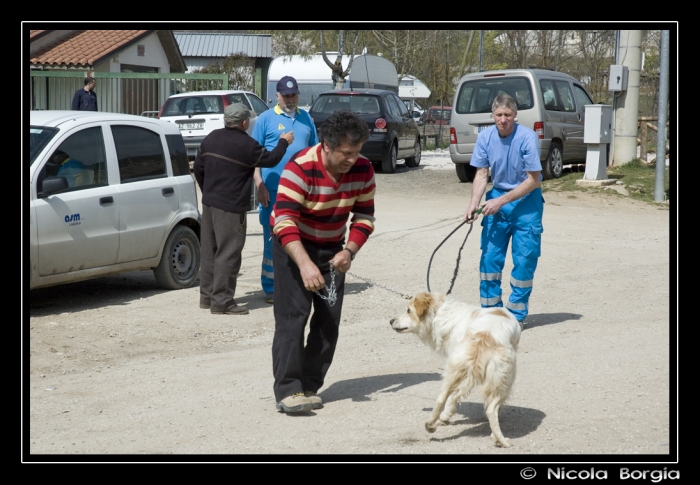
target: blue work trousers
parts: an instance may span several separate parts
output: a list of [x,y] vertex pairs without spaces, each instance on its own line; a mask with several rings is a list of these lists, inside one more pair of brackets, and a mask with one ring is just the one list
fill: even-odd
[[267,207],[259,206],[259,220],[263,229],[263,256],[261,274],[261,283],[263,291],[267,294],[274,292],[274,274],[273,257],[272,230],[270,223],[270,218],[276,199],[277,191],[269,191],[270,199]]
[[[480,273],[480,301],[482,307],[503,307],[501,281],[508,246],[511,242],[513,266],[510,279],[511,293],[506,307],[521,323],[528,314],[528,304],[533,285],[534,276],[541,250],[541,235],[543,231],[542,220],[544,201],[539,187],[522,198],[504,205],[497,214],[483,217],[482,221]],[[496,198],[508,191],[495,188],[486,193],[486,200]]]

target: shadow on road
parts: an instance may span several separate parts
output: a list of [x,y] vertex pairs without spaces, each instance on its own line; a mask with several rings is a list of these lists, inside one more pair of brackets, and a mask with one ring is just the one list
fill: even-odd
[[526,318],[524,330],[536,327],[552,324],[561,323],[573,320],[578,320],[582,318],[582,314],[566,313],[551,313],[547,314],[531,314]]
[[341,381],[335,383],[319,393],[325,402],[330,402],[351,399],[355,402],[371,401],[370,395],[379,392],[396,392],[427,381],[440,381],[442,376],[438,373],[403,373],[401,374],[395,374],[376,376],[371,376]]
[[[111,306],[126,305],[133,301],[170,291],[159,288],[152,271],[135,271],[117,275],[102,277],[84,281],[36,289],[24,295],[29,304],[29,316],[36,317],[67,312],[75,312]],[[193,286],[199,286],[198,278]]]
[[[472,426],[458,433],[445,437],[431,437],[431,441],[443,442],[466,437],[479,438],[491,436],[491,429],[484,411],[483,402],[460,402],[448,426],[439,427],[436,433],[439,436],[442,429],[444,434],[449,433],[450,427],[456,425]],[[514,406],[510,406],[506,404],[501,409],[499,420],[502,432],[508,438],[520,438],[533,432],[540,426],[546,415],[538,410]],[[433,408],[428,408],[423,411],[431,412]]]

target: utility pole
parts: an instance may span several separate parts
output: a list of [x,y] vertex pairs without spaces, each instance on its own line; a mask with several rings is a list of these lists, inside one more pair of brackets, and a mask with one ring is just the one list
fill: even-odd
[[637,157],[637,146],[639,102],[641,59],[641,50],[642,30],[621,30],[619,38],[618,63],[628,68],[627,88],[619,93],[615,100],[615,127],[612,160],[616,166],[625,164]]
[[669,60],[669,30],[661,30],[660,60],[659,99],[657,133],[656,163],[655,172],[655,189],[654,198],[655,202],[663,202],[665,194],[665,177],[666,133],[668,98]]

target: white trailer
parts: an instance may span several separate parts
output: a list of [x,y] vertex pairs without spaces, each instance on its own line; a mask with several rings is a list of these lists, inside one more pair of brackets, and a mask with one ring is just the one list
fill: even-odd
[[[298,55],[277,57],[273,60],[269,67],[268,76],[267,103],[272,106],[276,103],[275,96],[277,82],[284,76],[291,76],[296,79],[300,90],[299,107],[308,110],[320,94],[334,88],[331,69],[325,62],[322,55],[318,54],[306,58]],[[377,55],[359,55],[354,58],[350,73],[344,84],[344,88],[365,88],[388,89],[398,93],[398,77],[396,69],[392,62]],[[342,63],[344,70],[348,66],[351,56],[347,55],[342,57]],[[326,53],[329,60],[334,63],[337,53]]]

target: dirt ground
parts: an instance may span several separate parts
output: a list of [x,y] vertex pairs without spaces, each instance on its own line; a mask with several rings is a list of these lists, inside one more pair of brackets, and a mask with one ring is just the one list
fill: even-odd
[[[176,291],[160,291],[151,272],[138,272],[38,290],[23,295],[23,449],[27,458],[47,461],[95,459],[132,461],[153,455],[185,455],[185,461],[208,455],[231,461],[454,461],[478,461],[485,455],[501,455],[501,461],[534,461],[557,454],[563,461],[588,454],[604,460],[625,461],[627,455],[653,455],[653,461],[662,461],[676,450],[675,394],[677,321],[671,303],[669,207],[628,200],[608,191],[545,193],[543,248],[531,299],[531,312],[520,343],[515,388],[501,415],[501,427],[513,446],[508,449],[494,447],[479,395],[470,395],[459,404],[452,423],[428,435],[423,426],[437,398],[444,361],[413,336],[392,332],[388,320],[406,310],[401,295],[425,291],[428,263],[434,250],[460,222],[471,192],[471,184],[458,183],[454,170],[409,169],[401,165],[396,174],[377,174],[376,231],[354,261],[348,280],[338,350],[321,393],[325,408],[295,416],[277,413],[272,392],[271,347],[274,325],[272,307],[264,302],[259,280],[263,236],[256,214],[249,214],[247,238],[236,301],[251,308],[248,316],[217,316],[198,308],[198,287]],[[466,239],[452,296],[478,304],[479,225]],[[432,291],[447,291],[468,226],[461,227],[436,253],[429,276]],[[512,266],[509,255],[504,274],[505,282]]]

